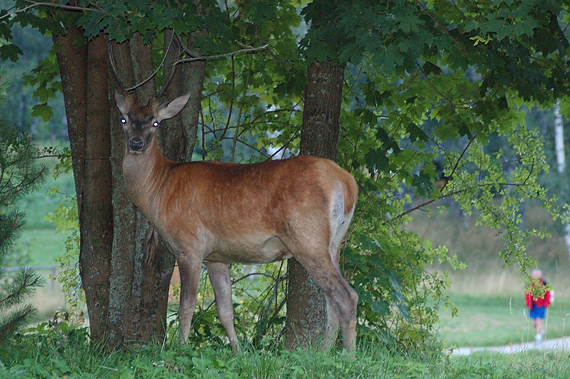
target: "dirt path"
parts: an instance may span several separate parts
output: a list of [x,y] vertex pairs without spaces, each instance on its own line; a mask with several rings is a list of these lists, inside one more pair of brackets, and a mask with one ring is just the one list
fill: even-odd
[[539,343],[533,342],[517,344],[513,344],[505,346],[489,347],[469,347],[457,348],[452,351],[452,355],[468,355],[474,352],[481,351],[493,351],[501,353],[509,354],[522,352],[530,350],[559,350],[570,351],[570,337],[564,337],[562,338],[545,340]]

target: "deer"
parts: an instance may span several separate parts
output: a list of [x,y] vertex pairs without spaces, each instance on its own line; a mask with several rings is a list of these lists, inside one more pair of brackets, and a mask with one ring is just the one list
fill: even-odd
[[340,248],[348,230],[356,206],[358,187],[354,177],[331,160],[310,156],[301,156],[250,164],[238,164],[213,161],[175,162],[164,156],[157,143],[156,131],[162,121],[176,116],[188,102],[189,95],[179,97],[165,104],[153,99],[145,106],[139,106],[131,94],[125,95],[116,90],[115,102],[122,116],[121,121],[125,138],[125,149],[122,165],[124,181],[129,198],[148,220],[175,256],[179,267],[181,282],[179,317],[181,345],[187,343],[198,292],[201,269],[205,265],[213,288],[218,317],[227,334],[231,348],[236,352],[241,350],[235,329],[230,273],[230,263],[260,264],[295,258],[325,295],[327,315],[323,346],[332,346],[340,326],[344,350],[353,351],[356,345],[356,316],[358,295],[342,276],[339,267]]
[[340,250],[354,213],[358,194],[358,186],[354,177],[333,161],[312,156],[300,156],[251,164],[239,164],[214,161],[174,162],[162,154],[157,142],[156,131],[162,121],[175,117],[187,104],[190,95],[184,95],[164,104],[158,102],[174,75],[174,69],[161,92],[144,106],[139,105],[119,79],[110,45],[109,62],[113,73],[121,89],[115,92],[115,102],[120,112],[125,144],[122,166],[124,182],[129,198],[148,220],[177,260],[181,280],[180,303],[178,314],[180,328],[179,343],[187,344],[196,302],[202,266],[205,266],[213,288],[218,317],[226,332],[232,351],[239,352],[240,346],[235,329],[230,272],[230,265],[234,263],[261,264],[295,258],[325,295],[327,318],[323,341],[325,349],[333,344],[340,328],[343,348],[349,351],[355,351],[358,295],[343,277],[339,265]]

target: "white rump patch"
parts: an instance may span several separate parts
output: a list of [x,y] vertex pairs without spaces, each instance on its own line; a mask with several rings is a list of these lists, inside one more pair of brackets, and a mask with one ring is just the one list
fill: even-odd
[[345,204],[344,202],[345,196],[342,185],[338,184],[333,194],[331,208],[331,240],[329,244],[329,252],[333,262],[338,271],[338,264],[339,258],[338,254],[340,245],[348,229],[349,224],[353,214],[354,208],[351,211],[349,215],[345,215]]

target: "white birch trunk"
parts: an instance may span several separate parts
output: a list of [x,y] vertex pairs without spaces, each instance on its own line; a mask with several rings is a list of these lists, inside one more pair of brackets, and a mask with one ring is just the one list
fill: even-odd
[[[561,116],[560,111],[559,100],[554,107],[554,117],[555,139],[555,150],[556,154],[557,164],[558,171],[560,175],[564,175],[565,167],[566,164],[565,159],[565,155],[564,136],[562,114]],[[570,261],[570,224],[565,226],[565,240],[568,252],[569,259]]]
[[558,171],[561,175],[565,169],[565,156],[564,141],[563,124],[562,116],[560,112],[559,100],[555,105],[553,110],[554,112],[555,143],[555,149],[557,161]]

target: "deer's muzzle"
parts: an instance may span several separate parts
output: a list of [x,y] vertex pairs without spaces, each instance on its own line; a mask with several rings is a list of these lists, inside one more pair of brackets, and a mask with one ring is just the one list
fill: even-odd
[[131,150],[133,152],[142,152],[144,145],[144,141],[136,139],[137,140],[134,139],[130,140],[129,140],[128,144],[129,150]]

